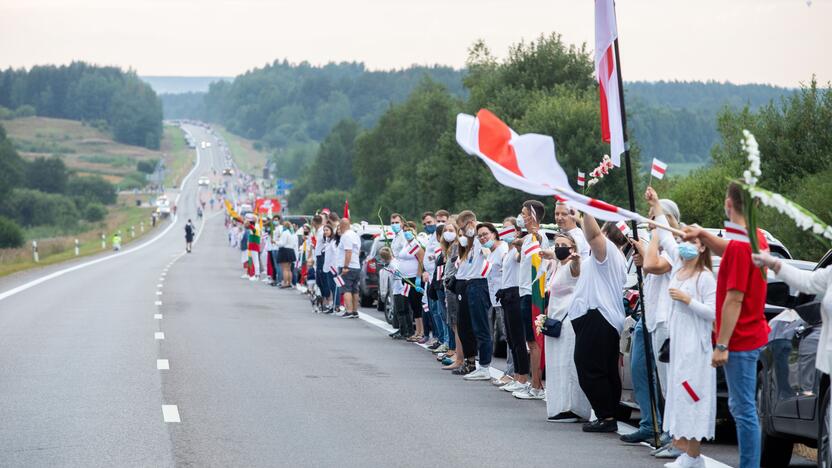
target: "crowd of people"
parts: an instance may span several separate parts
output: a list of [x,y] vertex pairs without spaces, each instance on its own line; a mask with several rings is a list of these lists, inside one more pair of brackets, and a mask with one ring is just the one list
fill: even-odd
[[[651,221],[649,239],[635,240],[620,223],[602,223],[562,201],[553,204],[556,229],[550,239],[540,226],[553,209],[536,200],[524,201],[517,214],[494,224],[481,220],[470,210],[425,212],[417,223],[397,213],[390,215],[388,243],[378,254],[393,277],[394,339],[417,343],[432,350],[443,369],[468,381],[488,381],[519,400],[546,400],[547,420],[554,423],[582,423],[583,432],[607,433],[617,431],[616,413],[621,399],[620,342],[628,314],[639,320],[633,330],[630,364],[635,398],[642,411],[638,431],[620,436],[624,442],[654,444],[653,456],[671,459],[665,467],[704,467],[700,442],[714,438],[717,400],[716,367],[724,367],[730,411],[735,421],[742,468],[760,465],[760,429],[755,403],[757,357],[770,332],[764,314],[767,281],[754,262],[780,270],[779,262],[767,254],[764,234],[756,233],[763,254],[753,257],[748,240],[719,238],[701,227],[684,225],[677,205],[648,188],[645,195]],[[361,241],[350,220],[324,209],[301,227],[279,217],[230,216],[227,223],[230,245],[241,249],[244,279],[261,280],[285,289],[308,282],[319,298],[318,311],[350,319],[358,317],[358,290]],[[628,257],[644,271],[643,307],[633,307],[626,299]],[[494,348],[491,317],[502,317],[507,345],[507,369],[491,370]],[[725,214],[733,224],[744,226],[742,189],[731,183],[725,197]],[[712,270],[712,256],[722,257],[717,277]]]

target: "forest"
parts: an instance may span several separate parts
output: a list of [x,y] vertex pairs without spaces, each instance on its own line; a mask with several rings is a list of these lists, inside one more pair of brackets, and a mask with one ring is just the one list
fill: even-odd
[[162,135],[162,103],[150,86],[141,80],[131,71],[125,72],[115,67],[100,67],[81,62],[74,62],[68,65],[57,66],[53,65],[35,66],[28,70],[9,68],[0,72],[0,115],[20,116],[27,115],[62,118],[83,121],[112,134],[115,141],[158,150]]

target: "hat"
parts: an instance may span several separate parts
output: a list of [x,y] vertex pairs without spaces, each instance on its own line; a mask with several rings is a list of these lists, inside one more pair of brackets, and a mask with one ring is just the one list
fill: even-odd
[[677,222],[681,222],[680,212],[677,204],[673,201],[669,199],[660,199],[659,203],[665,213],[673,216]]

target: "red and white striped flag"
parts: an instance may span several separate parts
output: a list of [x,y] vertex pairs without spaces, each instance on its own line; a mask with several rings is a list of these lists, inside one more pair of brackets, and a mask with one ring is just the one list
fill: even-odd
[[603,141],[611,143],[610,155],[613,162],[616,166],[620,166],[621,155],[625,150],[625,144],[619,87],[619,72],[615,54],[616,41],[618,37],[615,11],[614,0],[595,0],[595,59],[596,73],[599,85],[602,137]]
[[336,276],[335,275],[334,282],[336,283],[337,287],[343,287],[345,283],[340,275]]
[[420,247],[421,246],[417,243],[419,242],[414,242],[408,252],[409,255],[415,255],[418,250]]
[[437,272],[436,274],[438,279],[440,280],[443,278],[444,266],[445,265],[441,265],[437,267]]
[[507,226],[503,228],[498,232],[498,239],[502,239],[506,236],[516,233],[516,229],[515,226]]
[[652,163],[651,172],[651,176],[659,179],[663,179],[667,168],[667,164],[655,158],[654,158]]
[[330,269],[330,273],[334,275],[338,275],[338,272],[335,266],[331,266]]
[[529,256],[540,252],[541,248],[540,244],[539,242],[535,240],[529,246],[523,253],[525,254],[523,255]]
[[408,297],[410,293],[411,287],[409,283],[404,283],[404,285],[402,295],[406,297]]
[[586,183],[586,176],[584,172],[579,171],[578,174],[577,181],[577,185],[581,187],[584,187]]
[[724,232],[725,230],[724,238],[730,240],[736,240],[741,242],[750,243],[750,238],[749,240],[747,229],[735,223],[729,221],[725,221],[724,226]]
[[345,199],[345,202],[343,212],[343,218],[345,218],[349,219],[350,217],[350,211],[348,201],[348,199]]
[[624,236],[626,236],[630,235],[631,231],[630,227],[628,226],[627,222],[622,220],[616,223],[616,227],[621,231]]
[[[485,260],[483,263],[483,267],[480,273],[480,278],[485,278],[489,275],[491,271],[493,266],[489,261]],[[539,248],[539,243],[538,246]]]

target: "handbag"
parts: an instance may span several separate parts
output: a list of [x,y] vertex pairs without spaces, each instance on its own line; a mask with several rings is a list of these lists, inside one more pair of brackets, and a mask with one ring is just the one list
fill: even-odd
[[547,336],[554,338],[559,338],[561,333],[562,326],[562,322],[560,320],[549,318],[547,318],[544,323],[542,333]]
[[670,342],[670,338],[666,338],[662,344],[658,353],[658,361],[664,363],[670,363],[670,348],[669,350]]

